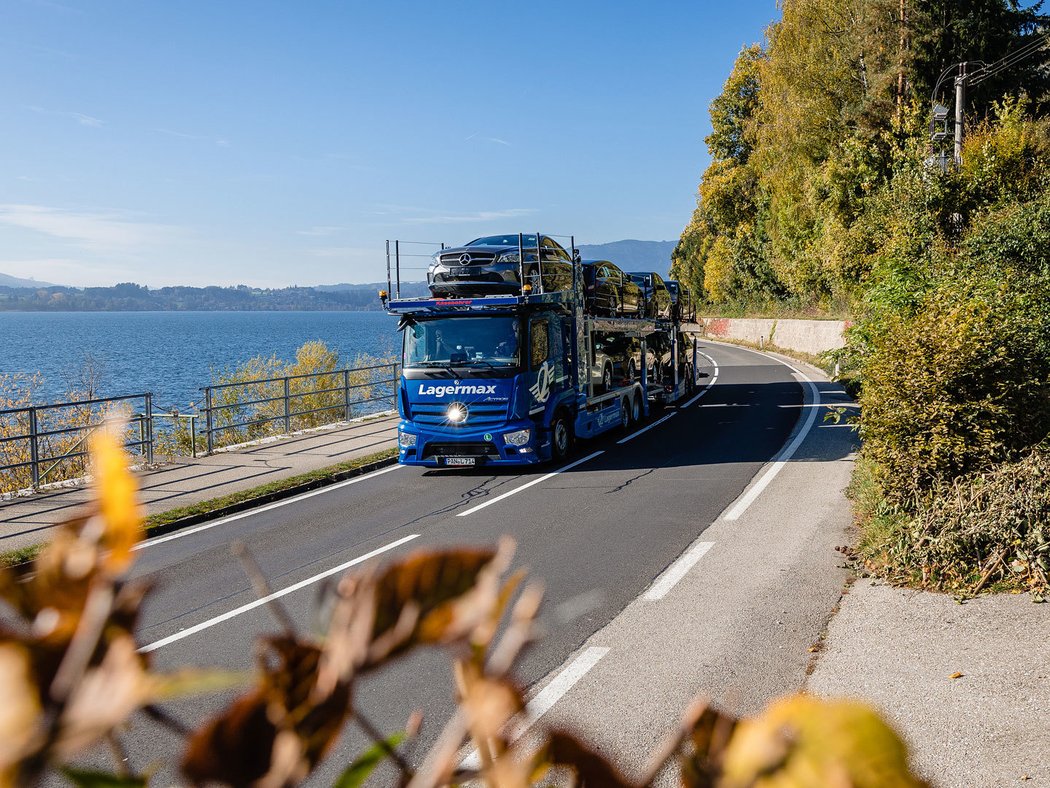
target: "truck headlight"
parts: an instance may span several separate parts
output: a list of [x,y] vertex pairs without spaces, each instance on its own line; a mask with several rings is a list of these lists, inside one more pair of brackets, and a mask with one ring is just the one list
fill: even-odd
[[403,431],[399,431],[398,443],[400,447],[407,448],[416,446],[417,440],[417,435]]
[[453,402],[448,407],[446,411],[446,417],[449,422],[453,424],[460,424],[466,421],[469,413],[467,406],[463,403]]
[[506,445],[518,447],[526,445],[529,441],[531,437],[531,429],[524,429],[504,434],[504,441]]

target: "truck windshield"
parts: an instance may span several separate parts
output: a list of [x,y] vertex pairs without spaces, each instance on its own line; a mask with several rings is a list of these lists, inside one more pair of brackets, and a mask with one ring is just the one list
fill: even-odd
[[519,363],[519,323],[515,317],[488,316],[476,318],[445,318],[418,322],[405,328],[404,367],[423,366],[472,365],[499,367],[512,367]]

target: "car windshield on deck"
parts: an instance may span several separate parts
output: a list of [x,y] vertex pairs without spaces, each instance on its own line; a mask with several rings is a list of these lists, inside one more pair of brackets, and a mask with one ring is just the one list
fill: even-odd
[[[518,247],[519,237],[516,233],[512,235],[501,235],[484,237],[473,240],[465,245],[469,246]],[[524,235],[522,238],[522,245],[527,248],[536,246],[536,235]]]
[[417,322],[405,328],[404,367],[419,367],[474,366],[509,367],[518,365],[519,325],[517,318],[488,316],[483,318],[444,318]]

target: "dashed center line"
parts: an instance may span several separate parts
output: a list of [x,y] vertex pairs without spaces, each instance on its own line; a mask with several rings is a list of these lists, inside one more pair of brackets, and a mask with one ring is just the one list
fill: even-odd
[[674,411],[662,417],[654,422],[639,430],[617,441],[618,446],[624,444],[643,434],[669,419],[678,412]]
[[604,450],[599,450],[583,458],[545,475],[533,480],[471,508],[457,514],[458,517],[470,515],[533,486],[589,461],[605,453]]

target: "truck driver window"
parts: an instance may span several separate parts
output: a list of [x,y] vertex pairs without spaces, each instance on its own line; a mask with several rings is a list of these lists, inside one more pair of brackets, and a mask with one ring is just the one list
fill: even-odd
[[549,331],[548,322],[544,319],[536,319],[532,321],[530,333],[531,339],[531,351],[530,356],[532,369],[537,369],[548,359]]

